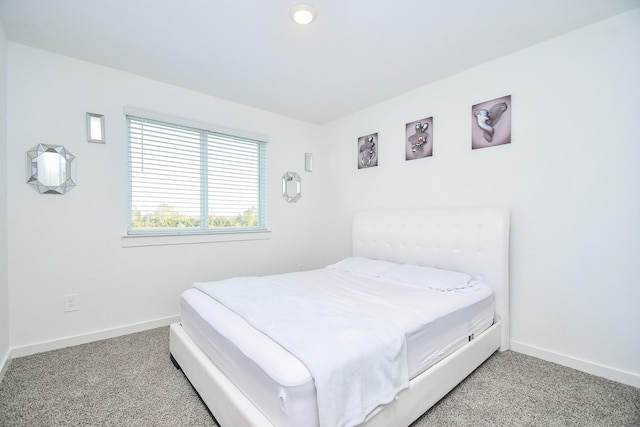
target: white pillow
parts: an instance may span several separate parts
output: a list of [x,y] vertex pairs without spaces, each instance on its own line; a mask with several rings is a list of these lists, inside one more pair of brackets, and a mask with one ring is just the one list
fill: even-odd
[[395,268],[385,271],[380,278],[382,279],[414,286],[427,287],[437,290],[444,291],[456,290],[466,288],[475,283],[470,275],[463,273],[429,267],[407,264],[399,265]]
[[375,260],[362,257],[350,257],[342,260],[335,264],[325,267],[328,269],[333,269],[352,273],[368,277],[378,278],[386,272],[399,266],[398,264],[380,260]]
[[362,257],[350,257],[342,260],[335,264],[325,267],[328,269],[333,269],[372,278],[376,278],[397,283],[420,287],[428,287],[433,289],[442,291],[459,290],[472,286],[475,282],[470,275],[463,273],[423,266],[419,266],[410,264],[399,264],[381,260],[375,260]]

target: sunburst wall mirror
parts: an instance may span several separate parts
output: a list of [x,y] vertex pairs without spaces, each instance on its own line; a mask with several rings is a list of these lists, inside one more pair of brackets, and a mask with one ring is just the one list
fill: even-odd
[[27,152],[27,183],[31,185],[35,190],[42,194],[64,194],[74,188],[76,184],[74,156],[63,146],[40,144]]

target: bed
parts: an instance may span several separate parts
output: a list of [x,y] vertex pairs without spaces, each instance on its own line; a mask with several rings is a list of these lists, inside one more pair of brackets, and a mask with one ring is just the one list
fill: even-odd
[[[407,426],[417,419],[497,350],[507,350],[509,343],[509,211],[501,208],[457,208],[453,209],[417,209],[362,211],[354,215],[352,232],[352,257],[331,267],[336,270],[344,262],[364,259],[382,263],[430,267],[468,274],[475,280],[491,287],[491,311],[487,322],[487,304],[478,302],[470,305],[482,307],[484,318],[478,317],[464,339],[450,344],[443,344],[433,357],[415,356],[415,345],[409,342],[407,348],[408,369],[410,373],[408,384],[390,402],[382,404],[363,421],[362,426]],[[321,395],[314,387],[308,368],[262,332],[254,331],[244,318],[229,312],[219,301],[203,296],[201,290],[192,288],[181,296],[182,322],[170,326],[170,350],[172,358],[182,370],[222,426],[318,426],[318,403]],[[239,338],[232,340],[228,337],[239,328],[243,328]],[[436,342],[438,337],[430,332],[424,332]],[[292,281],[304,278],[294,273]],[[324,270],[313,274],[327,275]],[[444,330],[441,324],[435,329]]]

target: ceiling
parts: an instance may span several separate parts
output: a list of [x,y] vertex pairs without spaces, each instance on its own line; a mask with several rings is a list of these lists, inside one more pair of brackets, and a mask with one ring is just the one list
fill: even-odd
[[0,18],[7,38],[11,41],[103,65],[304,121],[322,124],[480,64],[592,23],[640,6],[640,0],[455,0],[302,0],[317,8],[317,20],[308,26],[296,25],[288,16],[293,0],[0,0]]

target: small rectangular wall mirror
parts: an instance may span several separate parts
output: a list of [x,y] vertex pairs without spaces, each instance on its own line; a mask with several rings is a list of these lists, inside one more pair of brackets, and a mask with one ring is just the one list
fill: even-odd
[[105,135],[105,122],[104,115],[100,114],[92,113],[86,113],[87,138],[88,142],[93,143],[100,143],[104,144],[106,142]]

